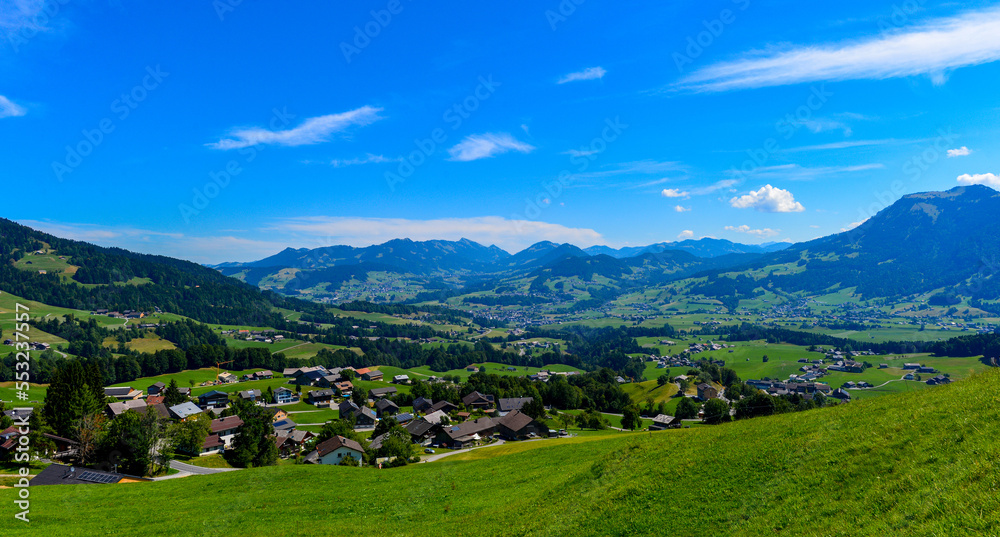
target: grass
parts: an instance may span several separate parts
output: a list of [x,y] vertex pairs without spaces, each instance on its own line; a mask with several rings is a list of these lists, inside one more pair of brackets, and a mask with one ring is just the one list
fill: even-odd
[[[32,490],[32,523],[18,528],[23,535],[82,535],[111,534],[169,525],[176,534],[272,535],[277,526],[287,535],[313,535],[318,525],[337,524],[341,533],[383,535],[781,535],[824,536],[995,535],[1000,529],[1000,477],[994,465],[1000,450],[996,404],[1000,399],[1000,371],[990,371],[960,383],[824,409],[715,426],[650,433],[633,433],[516,443],[453,456],[439,462],[383,471],[324,466],[293,465],[135,485],[40,487]],[[1,490],[0,502],[10,503],[17,491]],[[347,490],[352,501],[342,501]],[[292,513],[297,523],[287,524]]]
[[202,457],[196,456],[185,456],[179,455],[175,456],[175,459],[184,463],[204,468],[234,468],[219,453]]

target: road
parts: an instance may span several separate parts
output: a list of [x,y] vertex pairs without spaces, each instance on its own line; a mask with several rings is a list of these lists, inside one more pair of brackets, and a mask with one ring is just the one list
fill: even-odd
[[468,452],[473,450],[502,445],[506,442],[499,440],[498,441],[490,444],[446,453],[430,455],[421,454],[421,463],[433,462],[452,455],[462,453]]
[[179,471],[178,474],[156,478],[158,480],[171,479],[183,477],[187,477],[191,475],[208,475],[234,471],[239,469],[221,468],[205,468],[196,466],[173,460],[170,464],[171,468]]

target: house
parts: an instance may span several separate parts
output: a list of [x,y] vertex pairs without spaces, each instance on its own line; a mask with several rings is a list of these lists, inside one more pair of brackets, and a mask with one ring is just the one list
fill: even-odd
[[937,372],[935,368],[934,367],[926,366],[922,366],[917,369],[918,374],[919,373],[926,374],[933,374]]
[[403,374],[401,375],[397,375],[393,377],[392,383],[397,384],[409,384],[410,382],[408,375]]
[[168,409],[165,404],[161,403],[149,404],[147,401],[147,413],[151,410],[157,413],[160,419],[167,420],[171,419],[171,415]]
[[401,425],[405,425],[409,423],[414,419],[414,415],[411,413],[400,413],[395,416],[396,421]]
[[307,455],[306,462],[317,464],[335,465],[339,465],[346,457],[350,457],[357,461],[358,466],[361,466],[363,460],[364,448],[356,441],[340,436],[335,436],[316,446],[316,450]]
[[457,406],[447,401],[439,401],[431,406],[426,412],[429,413],[440,411],[449,414],[452,412],[459,410]]
[[908,380],[910,381],[915,380],[915,376],[911,373],[907,373],[903,378],[904,380]]
[[157,382],[147,388],[147,394],[150,396],[160,395],[167,386],[162,382]]
[[161,395],[155,395],[146,397],[146,405],[151,406],[158,404],[162,404],[165,400],[165,396]]
[[375,388],[370,390],[369,394],[370,398],[375,399],[379,399],[394,395],[398,392],[397,388],[393,387],[387,387],[385,388]]
[[218,375],[218,380],[223,383],[229,384],[231,383],[235,383],[239,380],[237,376],[231,373],[227,372],[223,372]]
[[498,406],[500,416],[504,416],[508,413],[515,411],[520,411],[524,405],[533,401],[533,397],[524,397],[520,398],[503,398],[499,399]]
[[4,411],[3,414],[12,419],[18,425],[27,423],[34,411],[34,407],[23,407],[19,408],[13,408],[13,409]]
[[263,396],[261,390],[257,389],[253,389],[239,392],[239,397],[244,400],[252,402],[263,402]]
[[286,418],[273,422],[272,426],[275,431],[292,430],[296,428],[298,424],[290,419]]
[[905,363],[903,369],[906,370],[916,370],[920,368],[922,364],[914,363]]
[[412,442],[419,444],[424,444],[430,439],[436,436],[440,431],[442,427],[439,423],[432,423],[423,418],[413,420],[405,426],[406,430],[410,433]]
[[351,381],[346,380],[335,383],[333,387],[335,388],[340,395],[344,397],[348,397],[352,395],[354,386]]
[[361,375],[362,380],[369,381],[383,381],[383,372],[375,370],[371,370],[362,374]]
[[926,385],[935,385],[950,384],[952,379],[943,375],[938,375],[926,381]]
[[104,388],[105,396],[108,397],[113,397],[121,401],[140,398],[142,395],[141,391],[132,389],[131,387],[110,387]]
[[484,417],[476,420],[468,421],[455,425],[443,427],[442,431],[435,436],[435,441],[445,447],[453,449],[462,449],[475,444],[492,435],[496,431],[498,419]]
[[293,402],[296,398],[295,393],[291,389],[282,386],[278,388],[273,391],[275,398],[276,402],[280,404]]
[[169,407],[168,410],[171,416],[175,419],[183,421],[192,416],[202,413],[202,409],[197,405],[192,402],[186,402],[181,404]]
[[657,431],[675,428],[680,428],[682,424],[682,420],[676,418],[676,417],[663,414],[660,414],[652,419],[652,423],[649,427],[649,431]]
[[341,403],[338,408],[340,418],[343,419],[349,414],[355,414],[360,411],[360,407],[352,401],[348,400]]
[[317,405],[322,405],[326,406],[330,405],[335,394],[333,390],[329,389],[323,389],[325,390],[320,390],[309,392],[307,398],[310,404]]
[[301,452],[302,447],[306,441],[316,436],[315,434],[308,431],[292,430],[281,430],[275,432],[274,438],[281,457],[286,458]]
[[718,390],[713,386],[707,383],[702,383],[697,386],[697,395],[699,399],[706,401],[712,399],[718,398]]
[[498,420],[496,422],[496,430],[505,440],[519,440],[533,436],[542,437],[548,435],[548,427],[529,416],[517,410],[513,410]]
[[423,397],[419,397],[413,401],[413,408],[415,412],[427,412],[434,404],[432,400],[428,398]]
[[399,407],[389,399],[381,399],[375,404],[375,408],[379,417],[382,418],[395,415],[400,411]]
[[477,391],[476,390],[462,399],[463,404],[468,408],[472,409],[487,410],[493,408],[494,404],[494,395],[486,395],[482,394]]
[[199,452],[199,456],[205,456],[224,453],[225,445],[219,436],[220,435],[213,434],[209,434],[205,439]]
[[270,415],[272,422],[280,421],[288,417],[288,413],[284,410],[280,408],[272,407],[268,407],[264,409],[264,412]]
[[355,426],[359,428],[366,428],[375,426],[377,418],[373,410],[367,407],[362,407],[355,415]]
[[837,390],[834,390],[830,396],[831,397],[838,399],[844,402],[850,402],[851,398],[850,394],[842,388],[838,388]]
[[885,369],[889,367],[889,365],[885,363],[880,363],[879,365],[879,369]]
[[147,402],[142,399],[131,399],[124,401],[109,403],[105,409],[105,414],[112,419],[124,413],[129,410],[134,410],[138,412],[145,412],[147,407]]
[[4,456],[4,460],[13,460],[13,454],[18,445],[20,435],[18,426],[12,426],[0,432],[0,451]]
[[435,424],[440,424],[445,419],[450,419],[447,414],[442,411],[435,411],[425,415],[422,419],[430,423]]
[[239,434],[239,430],[245,423],[237,416],[229,416],[229,417],[217,419],[211,422],[211,435],[216,435],[224,445],[225,449],[231,449],[234,438]]
[[251,376],[251,380],[269,380],[273,378],[273,372],[269,370],[264,370],[255,373]]
[[68,485],[86,485],[149,482],[153,480],[144,478],[86,468],[80,468],[59,464],[52,464],[30,480],[29,486]]
[[199,405],[207,409],[218,408],[225,408],[229,403],[229,394],[221,391],[214,390],[198,396]]

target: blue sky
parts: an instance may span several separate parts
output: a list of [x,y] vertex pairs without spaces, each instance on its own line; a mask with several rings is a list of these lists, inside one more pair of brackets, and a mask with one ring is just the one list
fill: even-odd
[[396,1],[341,3],[310,1],[272,3],[225,0],[156,5],[129,0],[13,0],[0,6],[0,158],[5,198],[3,216],[58,235],[209,263],[258,259],[288,246],[367,245],[398,237],[455,239],[463,237],[515,251],[540,240],[621,246],[709,236],[747,243],[807,240],[850,228],[907,193],[978,183],[998,187],[1000,44],[1000,5],[991,2],[847,1],[822,5],[789,1],[648,2],[622,5],[594,0],[487,3]]

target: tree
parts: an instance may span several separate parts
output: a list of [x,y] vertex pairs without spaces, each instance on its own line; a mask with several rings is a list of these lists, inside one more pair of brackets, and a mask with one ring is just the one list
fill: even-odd
[[107,464],[116,465],[119,472],[139,476],[145,476],[152,470],[155,446],[162,437],[162,432],[156,412],[147,412],[142,414],[130,409],[115,418],[111,423],[105,436],[103,452],[106,457]]
[[195,415],[182,422],[178,422],[173,424],[169,427],[167,436],[174,450],[185,453],[192,454],[199,454],[205,440],[209,435],[211,431],[211,421],[207,416],[201,415]]
[[164,391],[164,406],[170,407],[184,403],[187,399],[184,395],[180,393],[176,380],[172,378],[168,386]]
[[42,412],[46,422],[53,428],[58,436],[71,437],[73,433],[73,426],[85,416],[101,412],[104,405],[103,377],[95,362],[85,365],[80,359],[62,362],[52,373]]
[[529,416],[534,419],[541,419],[545,417],[546,411],[543,403],[540,397],[534,397],[532,400],[522,406],[521,412]]
[[757,390],[756,392],[737,402],[735,406],[735,419],[747,419],[762,416],[767,416],[775,413],[775,403],[773,397],[761,391]]
[[398,426],[398,422],[392,417],[387,417],[380,420],[376,425],[372,434],[372,438],[380,436],[390,431],[394,427]]
[[576,418],[574,415],[566,413],[560,413],[557,417],[558,422],[561,424],[563,429],[568,429],[572,427],[576,422]]
[[233,404],[236,414],[244,423],[233,442],[233,449],[226,453],[230,463],[234,466],[244,468],[271,466],[276,464],[278,456],[277,448],[270,436],[272,431],[270,415],[265,412],[263,408],[245,400],[237,399]]
[[769,358],[767,355],[763,355],[762,360],[763,363],[765,363],[769,362]]
[[[4,414],[5,408],[3,401],[0,401],[0,430],[4,430],[14,425],[13,419],[8,416]],[[2,337],[2,330],[0,330],[0,337]]]
[[639,409],[633,404],[627,406],[623,409],[622,426],[623,429],[634,430],[638,429],[642,423]]
[[93,457],[103,441],[107,424],[105,417],[101,414],[93,414],[82,417],[74,426],[74,438],[79,442],[78,449],[78,456],[85,467],[93,462]]
[[697,404],[691,398],[683,397],[678,403],[675,413],[675,417],[679,419],[693,419],[697,417],[699,408]]
[[717,424],[730,421],[730,409],[729,404],[721,399],[711,399],[705,404],[703,421],[707,424]]
[[410,433],[404,428],[396,424],[386,433],[383,439],[381,447],[378,451],[377,455],[381,457],[387,457],[398,461],[395,465],[403,465],[413,457],[414,453],[414,444],[412,443]]
[[362,387],[355,386],[353,390],[351,398],[353,402],[359,406],[367,405],[368,395],[368,390]]
[[355,432],[351,423],[343,419],[327,422],[321,429],[316,438],[316,444],[321,443],[335,436],[340,436],[361,442],[359,435]]
[[669,375],[667,374],[661,374],[657,379],[657,384],[660,388],[661,387],[665,385],[669,382]]

